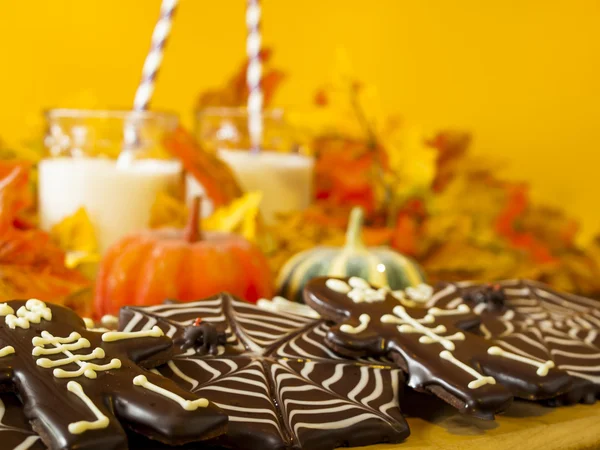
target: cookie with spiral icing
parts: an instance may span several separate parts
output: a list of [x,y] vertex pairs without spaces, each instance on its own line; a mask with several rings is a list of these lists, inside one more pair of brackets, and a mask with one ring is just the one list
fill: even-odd
[[441,285],[440,290],[446,294],[439,298],[438,305],[456,307],[465,303],[480,317],[481,323],[479,328],[482,335],[497,346],[499,353],[513,354],[532,363],[534,368],[549,361],[555,368],[571,378],[571,386],[567,392],[550,400],[554,404],[577,403],[594,403],[600,391],[600,303],[595,300],[557,291],[542,283],[525,280],[507,280],[492,284],[481,284],[469,282]]
[[[212,401],[229,415],[228,433],[214,444],[243,449],[300,449],[323,450],[346,446],[358,446],[389,442],[400,442],[409,435],[408,427],[401,414],[398,402],[402,384],[401,372],[383,362],[345,358],[333,352],[324,343],[328,328],[324,321],[314,317],[306,317],[293,312],[268,311],[225,294],[201,301],[145,307],[126,307],[121,310],[120,327],[128,331],[142,331],[158,326],[179,345],[179,353],[165,365],[158,368],[157,372],[175,381],[188,390]],[[192,334],[189,330],[203,324],[211,325],[197,334],[198,342],[191,342],[185,337]],[[213,343],[207,347],[203,341],[205,335],[212,335]]]
[[526,398],[539,398],[556,397],[569,389],[570,381],[564,372],[556,369],[548,359],[538,365],[537,361],[517,358],[510,352],[496,353],[497,346],[481,337],[467,331],[479,325],[480,318],[465,304],[440,302],[454,287],[436,292],[431,287],[424,285],[402,291],[375,288],[364,280],[356,277],[345,279],[323,277],[311,280],[304,290],[305,301],[324,317],[337,323],[327,333],[326,342],[333,350],[350,354],[375,356],[388,355],[407,373],[409,387],[435,394],[461,411],[490,420],[495,413],[503,411],[510,403],[514,394]]

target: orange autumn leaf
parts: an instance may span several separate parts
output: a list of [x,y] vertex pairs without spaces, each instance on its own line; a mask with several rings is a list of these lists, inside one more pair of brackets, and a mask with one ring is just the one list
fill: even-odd
[[357,205],[362,207],[368,212],[372,212],[376,207],[376,187],[374,181],[382,177],[377,172],[377,150],[369,148],[364,142],[341,139],[334,137],[324,137],[315,141],[314,145],[317,156],[315,168],[315,197],[320,200],[325,200],[335,205]]
[[438,192],[444,189],[460,169],[460,160],[466,156],[470,144],[471,138],[470,134],[456,131],[444,131],[437,134],[434,138],[426,143],[438,151],[438,155],[436,163],[437,169],[437,173],[433,183],[433,189]]
[[28,177],[27,175],[28,167],[27,163],[17,164],[10,162],[2,161],[0,164],[0,235],[2,235],[14,226],[18,212],[26,208],[31,203],[31,195],[28,186]]
[[392,247],[393,247],[400,252],[410,256],[414,256],[418,254],[419,232],[418,225],[416,219],[407,213],[404,213],[399,215],[394,229],[392,239]]
[[[245,106],[248,99],[247,74],[248,60],[244,63],[229,81],[221,88],[213,89],[203,93],[199,98],[195,109],[198,111],[208,107],[232,107]],[[268,48],[263,48],[260,53],[261,59],[263,66],[263,74],[261,80],[261,85],[263,93],[263,106],[268,108],[277,89],[285,77],[284,72],[269,67],[274,52]]]
[[365,227],[363,230],[363,240],[367,246],[384,246],[388,245],[393,235],[393,231],[389,228],[383,227]]
[[19,229],[14,225],[20,213],[28,206],[31,198],[28,188],[28,165],[15,162],[0,162],[0,301],[22,298],[36,297],[46,301],[64,303],[69,296],[89,286],[89,281],[77,271],[66,268],[64,264],[65,254],[58,246],[51,241],[49,234],[37,229]]
[[528,252],[536,263],[550,263],[556,261],[548,247],[542,242],[537,239],[531,232],[518,230],[518,222],[523,216],[527,210],[529,203],[527,188],[526,184],[518,184],[509,187],[508,201],[504,209],[499,215],[496,220],[496,229],[499,234],[504,237],[516,248]]
[[214,208],[217,208],[225,205],[241,195],[242,191],[237,182],[229,166],[219,159],[217,156],[205,151],[200,146],[193,136],[180,126],[177,130],[167,136],[164,142],[165,148],[174,156],[181,160],[186,171],[192,175],[204,188],[208,197],[212,200]]

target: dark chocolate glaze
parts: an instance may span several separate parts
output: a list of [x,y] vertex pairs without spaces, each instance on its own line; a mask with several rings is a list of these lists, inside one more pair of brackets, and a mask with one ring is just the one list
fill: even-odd
[[600,303],[595,300],[557,291],[542,283],[525,280],[506,280],[494,284],[496,292],[502,293],[502,308],[491,307],[486,301],[486,308],[477,307],[482,292],[489,292],[489,286],[467,282],[441,285],[440,290],[451,288],[446,295],[440,298],[440,304],[459,301],[461,299],[478,313],[481,321],[481,334],[501,347],[535,359],[553,361],[563,374],[571,379],[571,386],[566,390],[553,391],[549,386],[546,392],[531,395],[536,399],[547,398],[547,402],[553,405],[559,405],[577,403],[594,403],[600,391]]
[[21,448],[31,450],[42,450],[47,448],[33,431],[28,421],[24,415],[22,405],[15,395],[9,393],[0,395],[0,448],[11,450],[17,448]]
[[[431,392],[457,408],[462,412],[489,419],[496,413],[502,411],[510,404],[513,393],[525,398],[539,398],[554,397],[568,390],[571,381],[562,370],[550,369],[546,376],[537,376],[535,366],[487,353],[492,344],[481,337],[464,331],[464,338],[452,341],[455,348],[447,349],[439,342],[423,342],[427,337],[421,332],[402,332],[398,326],[402,324],[385,323],[381,320],[384,315],[394,315],[394,308],[401,305],[411,318],[418,320],[424,319],[432,309],[455,310],[456,306],[447,309],[446,303],[438,300],[454,288],[448,288],[437,292],[422,306],[415,306],[408,302],[403,303],[388,292],[383,301],[356,303],[345,294],[326,287],[327,278],[317,278],[308,283],[304,291],[305,301],[324,317],[337,323],[327,334],[327,344],[335,350],[342,350],[360,355],[389,355],[408,374],[408,385],[418,390]],[[434,321],[422,323],[429,330],[442,325],[445,330],[436,334],[442,337],[451,336],[463,330],[470,329],[480,320],[471,310],[449,315],[436,315]],[[440,356],[444,350],[450,351],[455,358],[479,374],[493,377],[497,384],[484,384],[472,389],[468,384],[477,378],[457,364]],[[350,334],[341,330],[344,325],[359,326],[359,316],[368,314],[371,320],[365,330],[356,334]]]
[[177,342],[198,318],[213,325],[225,339],[227,345],[218,346],[216,356],[206,356],[196,353],[194,347],[180,350],[168,364],[159,368],[160,372],[195,393],[216,403],[231,417],[227,434],[217,439],[213,444],[236,449],[298,449],[325,450],[345,446],[368,445],[385,442],[401,442],[410,433],[397,404],[402,380],[400,371],[391,367],[387,361],[347,359],[337,354],[323,345],[328,326],[322,321],[290,314],[281,314],[263,310],[225,293],[199,302],[148,307],[130,307],[122,309],[120,324],[133,324],[132,330],[146,328],[151,324],[158,325]]
[[[185,399],[194,400],[198,397],[182,389],[173,382],[141,368],[138,364],[151,365],[152,355],[163,353],[171,348],[173,342],[167,337],[145,337],[107,342],[102,341],[103,333],[87,330],[82,319],[71,310],[57,305],[47,304],[52,313],[52,320],[42,319],[38,324],[31,322],[28,329],[19,328],[11,329],[6,322],[4,317],[0,317],[0,348],[9,345],[15,348],[15,353],[0,358],[1,384],[3,388],[17,392],[23,402],[25,415],[46,446],[52,449],[127,449],[127,439],[122,425],[156,440],[172,444],[177,444],[214,437],[224,431],[227,418],[214,404],[188,412],[174,401],[164,396],[133,384],[133,378],[142,374],[152,383],[170,391]],[[44,330],[55,337],[67,337],[74,331],[92,344],[87,348],[71,351],[76,355],[88,355],[96,348],[104,349],[105,357],[88,361],[97,364],[108,364],[114,357],[121,361],[121,368],[97,372],[97,378],[91,379],[83,375],[72,378],[58,378],[53,375],[53,369],[39,366],[36,361],[42,357],[54,360],[66,358],[68,354],[62,352],[52,355],[32,356],[32,339],[41,335]],[[70,380],[80,384],[85,394],[109,421],[107,428],[88,430],[80,434],[73,434],[68,430],[69,424],[83,420],[94,421],[97,417],[86,403],[66,388]],[[6,303],[16,312],[26,301],[11,301]],[[75,371],[80,368],[76,363],[59,366],[62,370]]]

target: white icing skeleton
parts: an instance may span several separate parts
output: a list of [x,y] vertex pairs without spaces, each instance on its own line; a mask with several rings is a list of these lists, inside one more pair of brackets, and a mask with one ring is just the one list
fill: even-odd
[[426,315],[423,319],[415,319],[408,314],[403,306],[398,305],[393,309],[394,315],[386,314],[380,318],[382,323],[391,323],[400,325],[397,328],[400,333],[413,333],[424,334],[419,339],[419,343],[426,344],[439,343],[447,350],[455,350],[455,344],[451,341],[461,340],[465,340],[465,335],[461,332],[457,332],[449,336],[439,336],[447,331],[445,326],[439,325],[434,328],[427,327],[422,324],[433,324],[436,318],[431,314]]
[[[63,366],[74,363],[80,366],[80,369],[73,371],[69,371],[58,368],[54,369],[53,375],[58,378],[71,378],[78,377],[83,375],[89,379],[93,379],[97,378],[97,371],[103,371],[121,368],[121,361],[118,359],[113,359],[107,364],[98,364],[86,362],[95,359],[101,359],[105,358],[105,351],[101,348],[97,347],[91,352],[87,354],[73,354],[71,351],[81,350],[90,347],[90,342],[78,333],[73,332],[67,337],[55,337],[47,331],[42,331],[41,336],[33,338],[32,343],[34,346],[32,353],[33,356],[47,355],[52,355],[60,353],[64,354],[66,358],[53,360],[46,358],[40,358],[35,362],[38,366],[46,368],[51,368]],[[46,345],[52,345],[52,348],[45,348]]]
[[[432,327],[425,326],[435,324],[436,317],[466,314],[471,311],[467,305],[461,304],[455,308],[443,309],[435,307],[429,308],[424,318],[416,319],[409,314],[404,306],[398,305],[394,307],[393,314],[385,314],[380,319],[381,323],[398,325],[397,330],[401,333],[413,333],[422,335],[419,339],[419,343],[427,345],[432,344],[441,344],[445,349],[438,355],[443,359],[455,365],[476,378],[467,385],[471,389],[476,389],[487,384],[496,384],[494,377],[485,376],[456,358],[451,352],[456,349],[455,341],[463,341],[467,338],[464,333],[459,331],[447,336],[442,335],[447,332],[447,328],[442,324]],[[405,290],[405,294],[400,294],[396,291],[392,292],[385,288],[377,290],[370,287],[369,283],[362,279],[355,277],[351,277],[346,284],[343,280],[335,279],[328,279],[325,286],[339,293],[345,294],[355,303],[379,301],[384,301],[388,292],[401,302],[407,297],[415,303],[424,303],[431,299],[434,290],[430,285],[422,284],[416,287],[410,287]],[[340,331],[349,334],[357,334],[366,330],[371,320],[369,314],[362,314],[359,318],[360,325],[356,326],[346,324],[340,325]]]

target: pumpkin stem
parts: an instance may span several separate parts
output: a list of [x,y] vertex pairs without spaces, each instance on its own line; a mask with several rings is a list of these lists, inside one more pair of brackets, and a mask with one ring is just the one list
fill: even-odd
[[184,232],[184,236],[187,242],[192,243],[196,242],[202,239],[202,233],[200,227],[201,224],[199,219],[201,212],[201,204],[202,200],[201,196],[196,196],[192,199],[190,211],[188,216],[188,220]]
[[349,220],[348,227],[346,233],[346,240],[345,249],[353,249],[364,248],[364,244],[362,238],[362,230],[364,218],[364,213],[362,207],[354,207],[351,212]]

